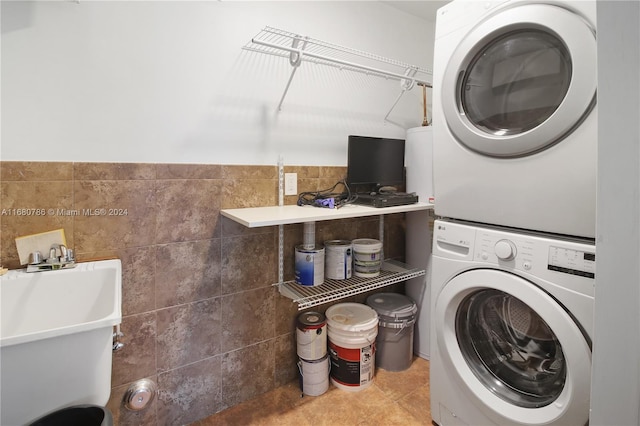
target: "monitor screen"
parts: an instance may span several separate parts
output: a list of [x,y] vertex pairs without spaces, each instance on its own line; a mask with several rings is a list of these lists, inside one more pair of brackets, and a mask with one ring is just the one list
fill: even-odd
[[359,136],[349,135],[348,140],[348,151],[347,182],[353,192],[367,192],[378,191],[381,187],[388,186],[399,187],[405,184],[404,173],[405,140],[399,139]]

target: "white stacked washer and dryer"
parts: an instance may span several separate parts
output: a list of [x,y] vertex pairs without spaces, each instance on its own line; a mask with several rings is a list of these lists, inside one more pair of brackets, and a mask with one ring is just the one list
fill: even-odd
[[430,392],[433,421],[439,425],[587,425],[589,414],[595,268],[595,239],[597,124],[596,89],[596,1],[513,0],[491,1],[452,1],[437,12],[434,58],[433,105],[433,156],[436,223],[434,227],[431,269]]

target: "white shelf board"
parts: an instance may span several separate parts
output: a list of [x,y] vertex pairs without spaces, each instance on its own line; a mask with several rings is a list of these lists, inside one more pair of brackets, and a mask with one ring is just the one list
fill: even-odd
[[351,204],[335,209],[321,208],[310,206],[300,206],[294,205],[228,209],[221,210],[222,215],[243,225],[250,228],[299,223],[341,219],[357,217],[382,215],[414,211],[433,209],[433,204],[420,202],[415,204],[380,208]]

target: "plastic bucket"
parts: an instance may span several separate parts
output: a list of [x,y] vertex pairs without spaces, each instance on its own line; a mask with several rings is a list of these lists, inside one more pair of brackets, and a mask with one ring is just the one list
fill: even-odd
[[342,280],[351,278],[352,274],[352,245],[351,241],[345,240],[332,240],[324,242],[325,250],[325,277],[329,279]]
[[413,358],[413,346],[414,328],[417,312],[417,305],[413,300],[404,295],[393,293],[379,293],[368,296],[366,303],[377,312],[379,320],[378,331],[376,342],[376,366],[388,371],[402,371],[410,368]]
[[329,345],[329,353],[331,364],[331,382],[338,388],[349,391],[358,391],[368,388],[373,382],[375,367],[376,338],[378,331],[378,316],[375,310],[364,304],[352,303],[343,303],[329,307],[325,313],[327,320]]
[[311,396],[318,396],[323,394],[328,390],[329,384],[329,373],[330,365],[328,355],[325,355],[322,359],[311,361],[300,359],[298,363],[298,366],[300,374],[301,387],[303,394]]
[[378,240],[362,238],[363,239],[356,239],[352,241],[354,266],[354,274],[358,277],[371,278],[379,275],[382,261],[382,242]]
[[318,312],[308,311],[300,314],[297,319],[296,335],[297,347],[297,353],[300,358],[308,361],[312,361],[320,359],[326,356],[327,352],[327,342],[326,319],[324,315]]

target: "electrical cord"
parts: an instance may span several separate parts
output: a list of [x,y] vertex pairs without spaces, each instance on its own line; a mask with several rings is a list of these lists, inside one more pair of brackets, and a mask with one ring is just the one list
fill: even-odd
[[[338,208],[351,203],[357,198],[357,195],[351,193],[351,191],[345,180],[339,180],[333,187],[318,191],[303,192],[299,194],[297,204],[299,206],[311,205],[315,207],[330,208]],[[335,192],[336,188],[341,184],[345,189],[341,192]]]

